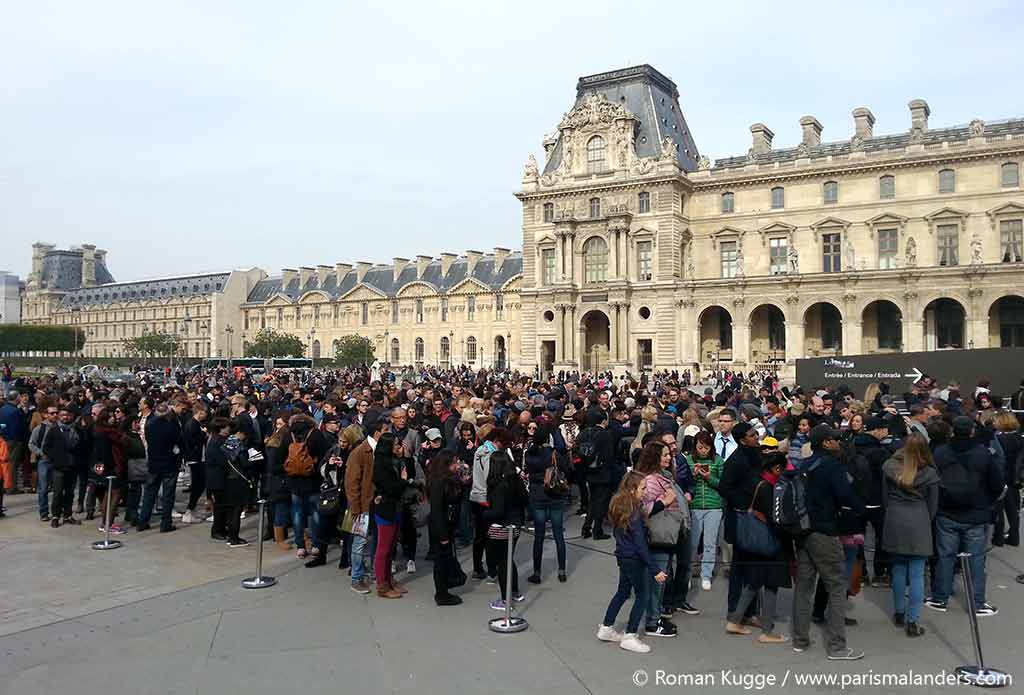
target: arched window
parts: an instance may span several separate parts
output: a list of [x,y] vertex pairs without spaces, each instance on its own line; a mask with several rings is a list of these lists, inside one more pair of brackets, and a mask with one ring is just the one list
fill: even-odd
[[601,237],[592,237],[585,242],[583,249],[584,258],[585,282],[591,283],[606,281],[608,261],[608,248],[606,243]]
[[1019,165],[1014,162],[1003,163],[1001,167],[1001,185],[1005,187],[1015,187],[1019,186]]
[[895,197],[895,180],[893,175],[884,175],[879,178],[879,195],[880,199],[891,199]]
[[650,193],[645,191],[638,194],[638,214],[650,213]]
[[474,337],[471,336],[466,339],[466,362],[475,362],[477,355],[477,343]]
[[823,184],[823,202],[827,204],[832,203],[838,203],[838,183],[834,181],[828,181]]
[[395,364],[400,364],[400,343],[398,338],[393,338],[391,341],[391,362]]
[[785,200],[783,187],[775,187],[771,189],[771,208],[776,209],[784,208],[784,202]]
[[724,214],[733,213],[735,208],[734,201],[734,192],[726,192],[721,195],[721,212]]
[[450,341],[448,337],[442,337],[440,340],[440,348],[439,355],[441,364],[446,366],[450,360]]
[[422,338],[416,338],[414,348],[415,346],[415,362],[422,362],[424,359],[424,342]]
[[604,171],[606,167],[606,147],[604,139],[600,136],[595,135],[588,141],[586,146],[587,156],[587,169],[588,173],[596,173]]
[[599,218],[601,215],[601,202],[599,198],[591,198],[589,201],[590,218]]
[[943,169],[938,173],[939,183],[939,193],[950,193],[955,192],[955,171],[952,169]]

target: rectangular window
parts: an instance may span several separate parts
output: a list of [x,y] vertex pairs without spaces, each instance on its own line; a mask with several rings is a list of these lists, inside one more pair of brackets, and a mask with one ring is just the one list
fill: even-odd
[[1002,262],[1023,262],[1022,250],[1024,250],[1024,220],[1018,219],[1016,220],[1006,220],[1000,222],[1000,238],[1002,257]]
[[895,181],[894,176],[886,175],[879,178],[879,195],[881,199],[891,199],[895,198]]
[[553,203],[545,203],[543,206],[543,222],[548,223],[553,222],[554,211],[553,210]]
[[1019,186],[1019,164],[1012,162],[1006,163],[1001,166],[1001,185],[1004,187],[1015,187]]
[[898,229],[880,229],[878,232],[878,269],[892,269],[897,268]]
[[599,198],[592,198],[589,203],[590,211],[590,218],[599,218],[601,215],[601,203]]
[[770,275],[776,275],[786,274],[788,269],[788,239],[783,237],[769,239],[770,261]]
[[724,241],[720,243],[721,259],[721,276],[724,278],[731,278],[736,277],[738,269],[737,257],[738,253],[738,245],[736,241]]
[[955,172],[951,169],[944,169],[939,172],[939,193],[951,193],[955,192]]
[[390,321],[395,324],[399,323],[399,303],[396,301],[391,301],[391,312],[392,316]]
[[640,192],[638,198],[638,211],[640,214],[649,213],[650,211],[650,192]]
[[503,320],[503,313],[504,307],[503,296],[500,292],[495,295],[495,320]]
[[838,182],[830,181],[824,184],[823,189],[823,201],[827,204],[833,203],[833,204],[838,202]]
[[369,307],[368,302],[363,302],[361,306],[361,322],[363,326],[368,324],[369,311]]
[[639,281],[648,281],[653,279],[652,256],[652,241],[641,241],[637,243],[637,277]]
[[424,318],[424,314],[423,299],[417,299],[415,304],[416,318],[416,323],[423,323]]
[[467,320],[472,322],[475,318],[475,296],[468,296],[467,299]]
[[959,229],[958,225],[953,224],[949,225],[939,225],[937,228],[937,253],[939,266],[954,266],[958,265],[959,247]]
[[721,212],[724,214],[733,213],[735,208],[734,201],[734,193],[730,192],[722,193],[721,200]]
[[541,257],[542,275],[542,284],[546,286],[554,285],[556,277],[556,264],[555,249],[543,249]]
[[780,187],[776,187],[771,190],[771,208],[776,209],[784,208],[784,188]]
[[841,271],[841,233],[828,233],[822,235],[822,252],[823,256],[822,267],[823,272],[832,273]]

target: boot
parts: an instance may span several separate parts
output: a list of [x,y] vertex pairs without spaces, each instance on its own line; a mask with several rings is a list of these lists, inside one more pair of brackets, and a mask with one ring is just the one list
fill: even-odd
[[273,534],[276,545],[281,549],[287,551],[292,549],[292,545],[287,539],[286,531],[284,527],[275,526],[273,529]]
[[392,599],[396,599],[401,598],[401,594],[393,589],[387,584],[378,583],[377,588],[377,594],[379,598]]

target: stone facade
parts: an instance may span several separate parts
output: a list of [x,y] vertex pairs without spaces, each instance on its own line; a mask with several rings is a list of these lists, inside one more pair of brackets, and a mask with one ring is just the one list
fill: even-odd
[[281,275],[257,283],[242,306],[242,343],[249,341],[263,328],[294,334],[308,346],[307,356],[316,358],[334,356],[333,341],[348,335],[360,335],[372,339],[377,359],[396,365],[442,366],[466,364],[475,367],[518,366],[520,313],[519,288],[522,270],[522,255],[497,247],[491,255],[468,250],[463,257],[443,253],[439,259],[420,255],[414,260],[395,258],[392,264],[348,263],[282,270]]
[[1024,156],[1024,119],[929,129],[929,106],[922,100],[910,101],[909,129],[893,135],[874,135],[874,117],[866,107],[853,110],[853,132],[847,140],[821,142],[822,124],[809,115],[801,119],[802,139],[796,147],[772,149],[773,132],[762,123],[751,126],[752,146],[746,155],[711,161],[699,153],[680,111],[675,84],[648,65],[581,78],[574,106],[544,143],[546,161],[542,171],[531,156],[523,175],[523,252],[521,365],[559,369],[711,368],[718,365],[747,369],[772,365],[791,375],[795,358],[820,355],[1024,345],[1024,247],[1024,195],[1020,179]]

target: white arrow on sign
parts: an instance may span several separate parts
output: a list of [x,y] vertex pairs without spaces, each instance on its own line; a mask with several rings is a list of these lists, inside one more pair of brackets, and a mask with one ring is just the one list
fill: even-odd
[[923,374],[918,368],[914,367],[913,369],[913,373],[905,374],[905,377],[913,377],[915,384],[922,378]]

